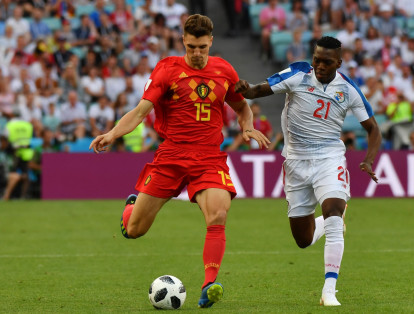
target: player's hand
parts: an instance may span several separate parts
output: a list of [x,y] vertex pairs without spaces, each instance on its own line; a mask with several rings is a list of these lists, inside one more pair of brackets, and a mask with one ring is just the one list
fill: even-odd
[[249,142],[251,137],[252,138],[255,139],[258,143],[260,148],[263,148],[263,146],[267,148],[269,147],[270,141],[263,133],[255,129],[245,129],[247,130],[243,130],[242,137],[243,135],[243,139],[247,142]]
[[235,85],[235,92],[238,93],[243,93],[247,91],[250,87],[249,83],[245,80],[239,80]]
[[115,138],[113,137],[111,132],[108,132],[108,133],[101,135],[97,136],[91,143],[89,147],[89,149],[94,149],[92,150],[96,153],[99,153],[108,149],[110,144],[112,144]]
[[377,183],[378,183],[378,179],[375,174],[372,170],[372,167],[370,163],[364,161],[359,164],[361,170],[368,173],[371,177],[371,179]]

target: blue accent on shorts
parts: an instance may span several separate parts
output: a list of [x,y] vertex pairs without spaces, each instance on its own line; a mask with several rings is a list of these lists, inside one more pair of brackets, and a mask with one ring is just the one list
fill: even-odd
[[325,279],[329,278],[333,278],[337,279],[338,278],[338,274],[333,272],[329,272],[325,274]]

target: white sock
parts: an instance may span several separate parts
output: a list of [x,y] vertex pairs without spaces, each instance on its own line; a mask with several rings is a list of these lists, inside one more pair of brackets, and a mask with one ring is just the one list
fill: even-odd
[[323,216],[320,216],[315,219],[315,228],[312,243],[309,245],[312,245],[322,237],[325,233],[324,224],[324,220]]
[[325,219],[325,236],[326,238],[324,255],[325,267],[325,281],[324,290],[331,290],[335,291],[337,278],[338,278],[339,271],[344,249],[343,226],[343,221],[342,217],[332,216]]

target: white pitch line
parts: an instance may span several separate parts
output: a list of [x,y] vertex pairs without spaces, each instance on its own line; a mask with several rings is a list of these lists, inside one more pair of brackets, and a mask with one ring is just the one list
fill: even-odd
[[[34,254],[20,255],[6,254],[0,255],[0,259],[17,258],[78,258],[76,257],[85,258],[115,257],[138,257],[159,256],[166,255],[165,253],[147,253],[125,254],[94,254],[91,253],[87,254]],[[295,251],[231,251],[225,252],[225,255],[281,255],[298,254],[299,250]],[[377,253],[409,253],[414,252],[414,249],[387,249],[383,250],[377,250],[355,251],[345,251],[346,254],[364,254]],[[196,256],[201,254],[201,252],[194,253],[189,252],[185,253],[171,253],[167,255]],[[312,251],[305,254],[320,254],[320,251]]]

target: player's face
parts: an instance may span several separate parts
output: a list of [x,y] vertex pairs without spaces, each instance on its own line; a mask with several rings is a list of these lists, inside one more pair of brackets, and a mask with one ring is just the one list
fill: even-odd
[[336,71],[341,65],[342,60],[341,60],[339,55],[339,51],[335,49],[327,49],[322,47],[316,46],[316,48],[313,56],[312,65],[315,71],[315,75],[319,82],[326,84],[332,81],[335,77]]
[[212,44],[213,37],[207,35],[199,37],[198,38],[190,34],[185,34],[183,37],[183,42],[186,49],[186,61],[192,68],[200,69],[204,68],[207,63],[208,59],[209,50]]

